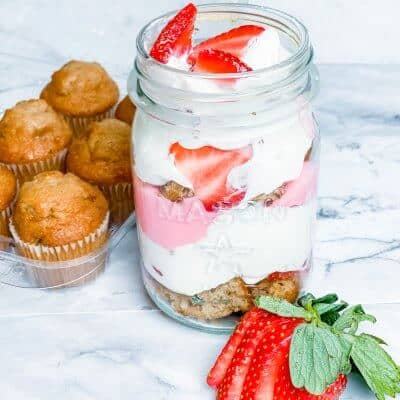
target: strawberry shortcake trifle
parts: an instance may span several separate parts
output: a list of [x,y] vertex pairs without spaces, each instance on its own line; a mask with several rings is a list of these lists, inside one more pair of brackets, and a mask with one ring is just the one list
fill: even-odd
[[152,298],[164,311],[193,325],[198,321],[212,321],[249,310],[258,296],[267,294],[293,302],[297,299],[311,262],[318,164],[318,132],[310,104],[316,81],[312,64],[312,50],[306,30],[297,20],[280,12],[255,6],[233,5],[196,6],[189,4],[180,11],[154,20],[141,31],[138,40],[138,55],[129,83],[130,96],[138,107],[133,128],[134,183],[138,233],[145,285]]

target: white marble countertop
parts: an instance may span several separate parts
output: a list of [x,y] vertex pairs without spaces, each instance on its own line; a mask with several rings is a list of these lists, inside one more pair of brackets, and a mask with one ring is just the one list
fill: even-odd
[[[108,400],[113,398],[143,400],[205,400],[214,398],[213,392],[204,384],[206,373],[226,337],[202,333],[179,325],[156,310],[143,290],[138,269],[138,255],[135,234],[133,228],[113,253],[107,270],[98,280],[84,287],[53,291],[16,288],[0,284],[0,391],[2,399]],[[398,282],[400,263],[400,188],[398,184],[400,171],[400,98],[393,82],[400,82],[399,66],[321,65],[321,92],[316,104],[323,136],[319,215],[314,277],[310,285],[314,291],[337,291],[345,300],[365,303],[368,311],[376,314],[379,322],[372,330],[386,338],[398,360],[400,356],[397,331],[400,327],[400,305],[388,304],[400,301]],[[55,22],[32,31],[25,15],[34,15],[49,7],[56,16],[55,2],[41,1],[22,2],[2,0],[0,7],[0,112],[17,101],[37,95],[50,73],[70,57],[96,59],[102,62],[123,87],[134,53],[126,53],[134,45],[121,42],[132,20],[124,20],[124,27],[87,25],[85,31],[79,26],[57,32]],[[356,380],[352,380],[344,399],[373,399]],[[75,14],[63,0],[60,4],[60,13]],[[101,21],[107,18],[107,9],[97,9],[96,14]],[[155,2],[149,2],[149,13],[159,13]],[[83,7],[81,13],[89,19],[90,10]],[[112,15],[122,12],[117,3]],[[100,37],[106,41],[92,45]],[[14,27],[10,19],[16,17]]]

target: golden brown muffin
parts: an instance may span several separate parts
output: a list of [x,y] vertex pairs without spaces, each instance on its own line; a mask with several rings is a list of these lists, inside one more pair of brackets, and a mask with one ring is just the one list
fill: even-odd
[[121,182],[131,182],[132,178],[130,160],[130,129],[129,125],[116,119],[106,119],[100,122],[96,122],[91,124],[88,129],[85,136],[74,140],[70,148],[67,158],[67,169],[71,172],[86,180],[96,184],[113,184]]
[[[0,164],[0,236],[9,236],[8,223],[9,218],[11,214],[11,206],[15,197],[17,189],[17,182],[14,174],[5,167]],[[0,250],[5,248],[0,239]]]
[[7,110],[0,122],[0,163],[6,164],[13,169],[19,179],[23,181],[29,179],[33,175],[45,170],[60,169],[64,168],[64,161],[66,150],[70,143],[72,137],[72,133],[71,129],[65,121],[48,105],[46,100],[38,100],[19,101],[13,108]]
[[132,125],[133,121],[136,111],[136,106],[133,104],[128,95],[123,98],[123,99],[118,105],[115,112],[115,117],[120,120],[127,123],[127,124]]
[[108,210],[108,205],[104,196],[98,188],[69,173],[65,174],[55,171],[38,174],[31,182],[24,183],[17,198],[13,216],[13,225],[21,240],[31,244],[38,244],[51,247],[69,244],[83,239],[97,230],[106,218]]
[[52,75],[52,79],[42,91],[41,97],[47,100],[49,104],[53,106],[55,110],[66,116],[81,117],[85,117],[92,116],[103,113],[110,109],[117,103],[119,96],[119,91],[118,87],[101,65],[94,62],[70,61]]
[[13,173],[8,169],[0,164],[0,211],[3,211],[10,206],[16,194],[17,188],[17,182],[15,177]]
[[99,186],[109,200],[112,220],[117,223],[123,222],[130,214],[134,209],[133,200],[132,178],[130,156],[130,129],[129,125],[116,119],[105,119],[104,121],[92,123],[89,127],[84,136],[75,139],[71,145],[67,159],[67,169],[81,178]]

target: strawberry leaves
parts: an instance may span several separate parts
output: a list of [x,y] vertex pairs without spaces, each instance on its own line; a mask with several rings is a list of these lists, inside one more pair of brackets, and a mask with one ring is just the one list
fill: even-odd
[[375,317],[366,313],[360,304],[349,308],[347,303],[338,301],[337,295],[331,294],[317,299],[312,294],[307,294],[298,300],[297,305],[293,305],[285,301],[267,296],[261,296],[255,301],[259,307],[282,317],[302,318],[304,322],[295,329],[291,342],[289,358],[290,375],[293,386],[299,389],[303,389],[314,395],[323,395],[332,383],[336,381],[341,374],[347,375],[354,369],[358,370],[378,400],[384,400],[386,395],[394,397],[400,392],[400,369],[382,346],[386,343],[381,339],[365,333],[357,334],[360,323],[365,321],[375,323]]
[[395,397],[397,393],[400,393],[400,370],[388,353],[381,347],[377,340],[368,335],[362,334],[355,337],[351,351],[351,358],[368,385],[375,394],[378,400],[385,400],[385,395]]
[[342,370],[344,350],[338,337],[332,332],[326,329],[315,326],[312,324],[303,324],[297,327],[292,339],[289,357],[292,383],[297,388],[304,388],[310,393],[316,395],[320,395],[324,393],[327,387],[335,381]]
[[302,318],[308,320],[312,319],[312,314],[308,312],[304,309],[300,307],[294,305],[284,300],[269,296],[261,296],[256,299],[256,305],[261,308],[274,314],[284,317]]

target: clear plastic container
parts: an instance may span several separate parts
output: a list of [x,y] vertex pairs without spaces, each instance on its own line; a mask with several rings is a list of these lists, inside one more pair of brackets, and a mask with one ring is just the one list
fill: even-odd
[[218,4],[199,6],[194,40],[199,41],[244,24],[254,24],[277,29],[282,45],[290,55],[286,60],[268,68],[237,74],[199,74],[183,71],[157,62],[148,56],[148,52],[155,38],[172,13],[156,19],[142,29],[137,41],[138,54],[128,84],[129,95],[138,107],[133,129],[136,214],[144,283],[149,294],[161,310],[185,324],[212,332],[228,332],[234,327],[238,315],[250,308],[255,297],[264,293],[295,301],[311,268],[314,224],[316,213],[316,190],[318,173],[319,133],[310,103],[316,92],[318,76],[313,64],[313,51],[306,28],[294,18],[279,11],[252,5]]
[[30,288],[50,289],[82,285],[94,279],[102,273],[107,264],[109,254],[117,245],[129,230],[135,224],[135,214],[132,214],[121,226],[114,225],[110,227],[110,237],[106,244],[97,250],[79,258],[61,262],[47,262],[28,259],[17,254],[12,237],[0,236],[0,284],[5,284],[17,287]]

